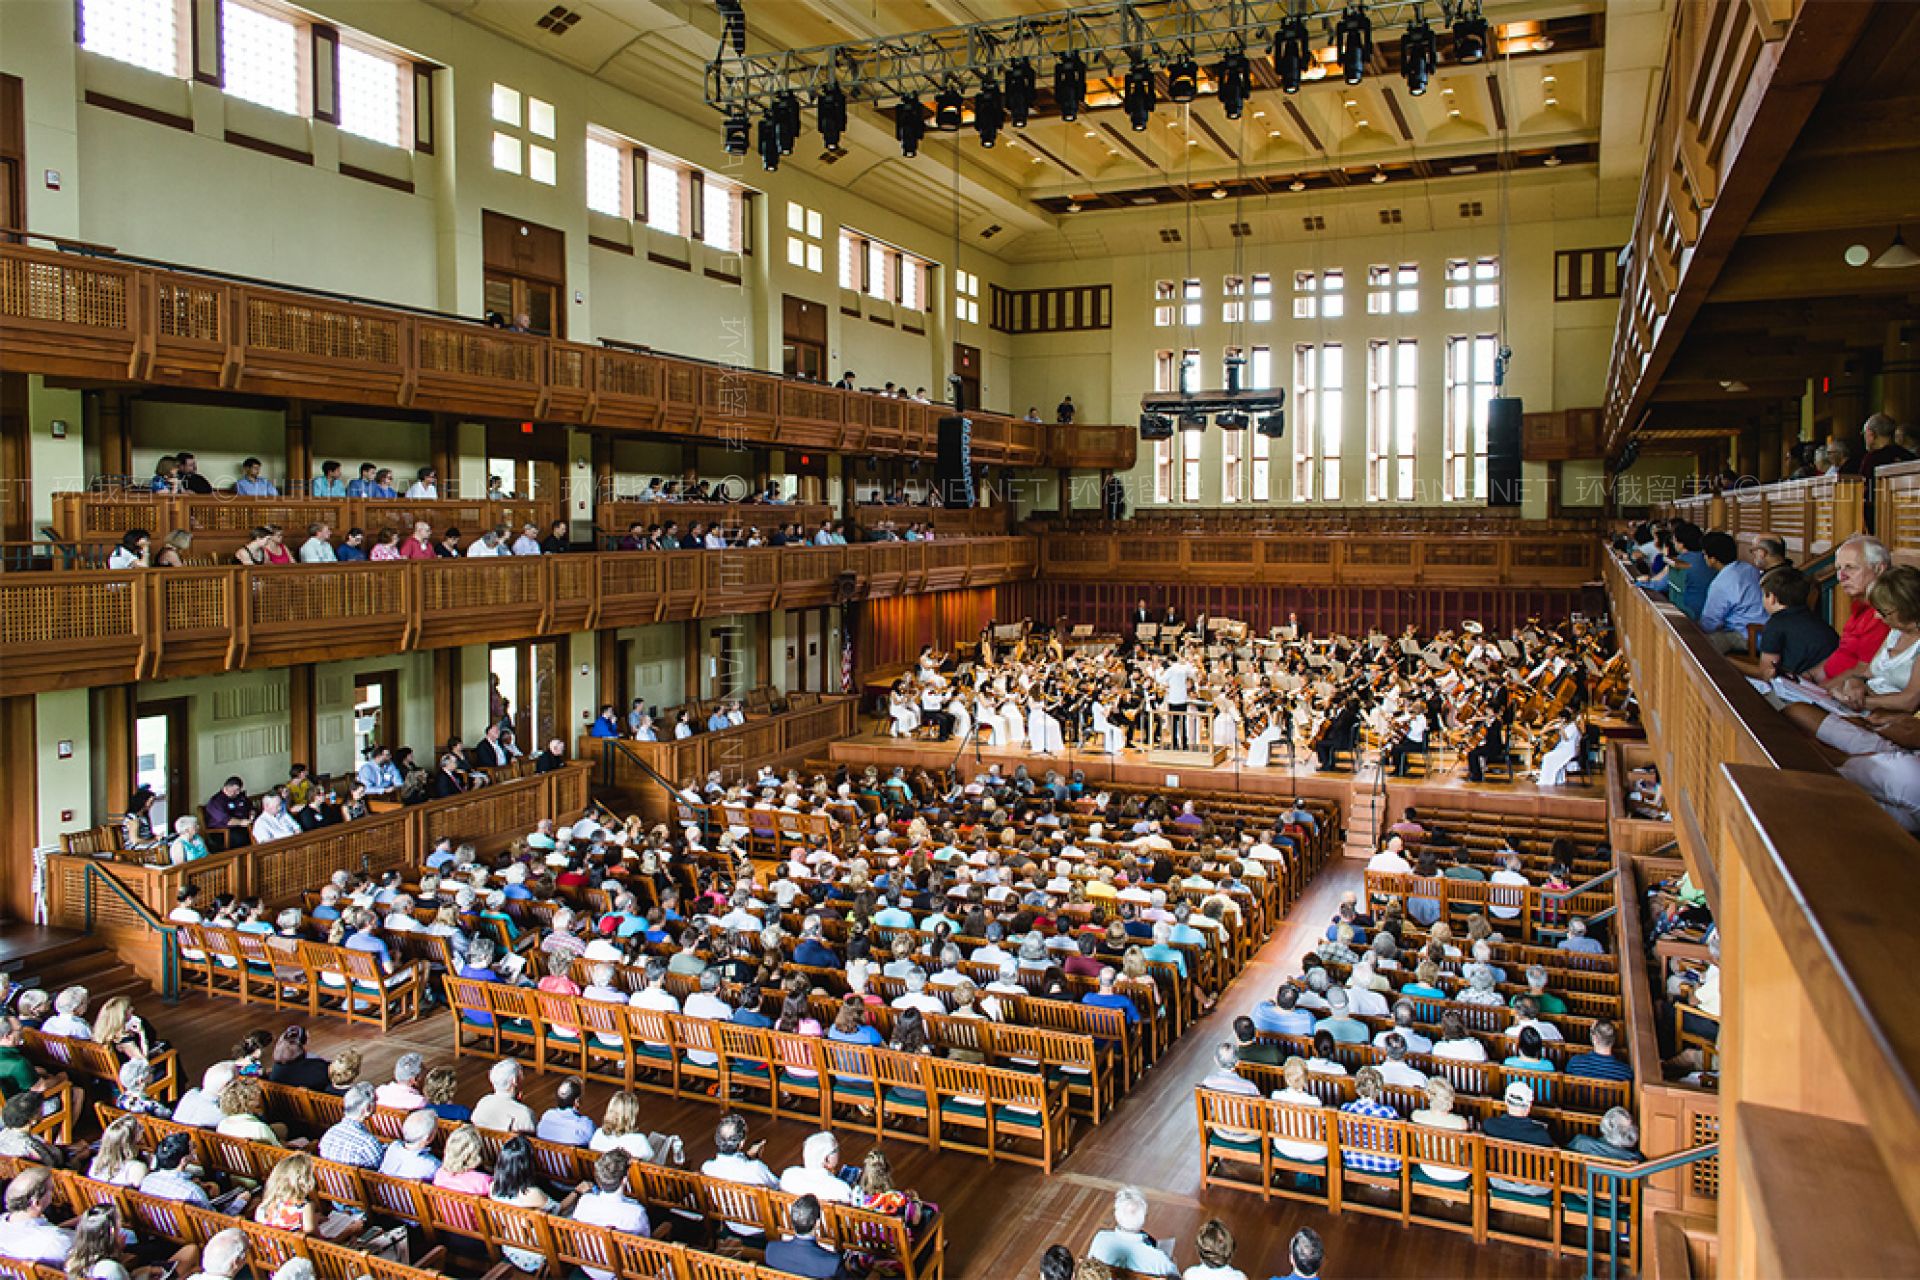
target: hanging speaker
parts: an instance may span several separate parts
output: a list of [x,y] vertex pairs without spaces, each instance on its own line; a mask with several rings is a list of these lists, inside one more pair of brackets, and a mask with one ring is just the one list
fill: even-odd
[[973,466],[971,460],[971,419],[957,415],[941,418],[938,422],[938,451],[936,481],[943,506],[950,508],[970,508],[976,505]]
[[1522,504],[1521,462],[1522,400],[1516,397],[1496,397],[1488,401],[1487,422],[1487,504],[1493,507],[1516,507]]

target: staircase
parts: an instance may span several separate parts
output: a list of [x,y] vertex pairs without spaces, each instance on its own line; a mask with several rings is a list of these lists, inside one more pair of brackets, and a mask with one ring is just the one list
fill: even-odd
[[1345,855],[1351,858],[1367,859],[1379,850],[1384,831],[1391,823],[1385,795],[1375,795],[1379,782],[1379,766],[1372,764],[1363,764],[1357,769],[1350,783],[1345,810],[1347,819],[1346,828]]
[[52,993],[69,986],[82,986],[88,990],[93,1008],[114,995],[152,996],[153,986],[100,940],[79,931],[0,923],[0,972],[19,982],[33,982]]

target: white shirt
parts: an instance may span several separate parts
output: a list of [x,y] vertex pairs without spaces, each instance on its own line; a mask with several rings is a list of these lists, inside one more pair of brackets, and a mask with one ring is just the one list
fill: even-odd
[[521,534],[512,542],[511,553],[516,556],[536,556],[542,554],[541,547],[538,540],[526,534]]
[[407,489],[405,497],[412,500],[438,500],[437,485],[417,480]]
[[1388,1016],[1390,1008],[1384,995],[1370,988],[1350,988],[1348,990],[1348,1012],[1350,1016],[1359,1017],[1375,1016],[1380,1017]]
[[781,1173],[779,1184],[781,1192],[796,1196],[811,1194],[823,1202],[851,1203],[854,1198],[853,1190],[845,1181],[830,1173],[801,1166],[794,1166]]
[[1179,661],[1168,668],[1158,677],[1158,681],[1165,689],[1168,703],[1175,705],[1185,704],[1189,697],[1189,683],[1195,673],[1193,668],[1184,661]]
[[1394,874],[1411,874],[1412,867],[1402,855],[1384,848],[1370,858],[1366,867],[1366,871]]
[[589,1149],[601,1153],[617,1148],[625,1150],[633,1160],[643,1163],[651,1163],[655,1158],[655,1153],[648,1138],[639,1132],[612,1136],[603,1130],[597,1130],[588,1143]]
[[1485,1048],[1476,1038],[1464,1037],[1458,1040],[1437,1042],[1430,1051],[1431,1056],[1469,1062],[1483,1062],[1487,1061]]
[[272,813],[262,813],[252,824],[251,831],[255,843],[302,835],[301,825],[283,810]]
[[536,1119],[531,1109],[517,1100],[497,1094],[490,1094],[473,1109],[472,1122],[477,1128],[532,1134],[536,1128]]
[[1403,1062],[1388,1059],[1375,1064],[1384,1082],[1391,1085],[1417,1089],[1424,1088],[1427,1078],[1425,1074]]
[[[717,1154],[702,1165],[700,1171],[705,1176],[745,1185],[777,1188],[780,1182],[765,1164],[738,1154]],[[763,1234],[756,1225],[729,1222],[727,1226],[737,1234],[748,1237],[757,1237]]]
[[[1530,883],[1523,874],[1503,868],[1492,873],[1489,879],[1489,883],[1498,885],[1525,886]],[[1493,916],[1503,919],[1517,918],[1521,913],[1520,906],[1490,904],[1489,911]]]
[[316,536],[308,539],[302,544],[299,554],[300,561],[307,564],[328,563],[335,563],[337,559],[335,551],[330,542]]
[[923,992],[919,993],[908,992],[891,1001],[891,1007],[898,1010],[918,1009],[924,1014],[944,1014],[947,1010],[940,1000]]
[[[572,1217],[578,1222],[604,1227],[619,1232],[644,1236],[650,1234],[650,1220],[644,1206],[621,1192],[605,1193],[595,1190],[581,1195]],[[592,1280],[612,1280],[612,1273],[585,1267],[585,1274]]]
[[469,558],[491,558],[504,556],[510,554],[508,550],[497,542],[491,544],[483,537],[472,542],[468,547],[465,554]]

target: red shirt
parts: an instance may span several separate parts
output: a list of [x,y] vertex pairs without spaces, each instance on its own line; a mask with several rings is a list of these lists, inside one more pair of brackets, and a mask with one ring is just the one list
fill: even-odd
[[1842,632],[1838,647],[1825,661],[1822,670],[1826,678],[1832,679],[1854,668],[1870,662],[1886,639],[1889,627],[1866,600],[1854,601],[1851,613]]
[[436,554],[431,545],[410,536],[400,544],[399,553],[402,558],[413,560],[430,560],[436,558]]

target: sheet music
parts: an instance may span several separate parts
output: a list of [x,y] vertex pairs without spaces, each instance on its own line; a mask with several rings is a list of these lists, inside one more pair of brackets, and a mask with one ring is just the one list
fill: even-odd
[[1770,682],[1751,677],[1748,682],[1763,694],[1770,694],[1786,703],[1803,703],[1817,707],[1831,714],[1852,718],[1859,717],[1859,712],[1836,699],[1823,688],[1797,678],[1779,677]]

